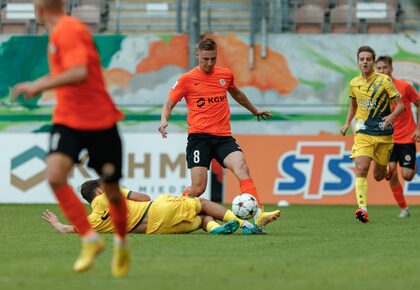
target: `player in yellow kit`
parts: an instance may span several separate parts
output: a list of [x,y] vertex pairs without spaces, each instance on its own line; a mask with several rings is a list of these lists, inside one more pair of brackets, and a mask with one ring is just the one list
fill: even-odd
[[[354,161],[356,169],[356,180],[355,188],[358,206],[359,206],[355,213],[355,218],[366,224],[369,221],[367,209],[367,195],[368,189],[367,176],[372,160],[374,164],[374,176],[375,180],[380,181],[385,177],[387,167],[393,147],[393,123],[395,119],[403,110],[404,106],[401,100],[399,92],[396,90],[390,77],[386,75],[374,72],[375,56],[375,52],[370,46],[363,46],[358,49],[357,60],[361,74],[350,81],[350,96],[351,100],[346,121],[341,131],[344,136],[354,117],[356,118],[354,143],[352,149],[352,153],[351,157]],[[397,105],[393,111],[392,102]]]
[[[234,232],[241,226],[244,230],[244,234],[266,234],[262,229],[246,221],[240,219],[235,216],[233,212],[218,204],[202,198],[194,198],[182,196],[176,197],[166,194],[160,195],[156,200],[151,201],[149,196],[145,194],[131,191],[123,188],[120,190],[126,199],[128,213],[127,217],[128,225],[128,231],[134,233],[159,234],[165,234],[188,233],[196,230],[201,227],[211,234],[229,234]],[[81,188],[81,193],[84,199],[90,203],[92,208],[92,212],[88,217],[89,222],[96,231],[100,233],[109,233],[114,232],[114,227],[109,217],[109,203],[102,189],[98,180],[91,180],[84,183]],[[43,218],[47,221],[58,231],[62,233],[76,233],[75,226],[62,224],[54,214],[48,210],[43,213]],[[226,222],[224,225],[220,225],[214,220],[218,220]]]

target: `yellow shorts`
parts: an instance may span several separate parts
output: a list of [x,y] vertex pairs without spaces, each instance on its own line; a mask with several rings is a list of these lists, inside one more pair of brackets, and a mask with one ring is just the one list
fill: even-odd
[[353,159],[360,156],[366,156],[372,158],[376,162],[381,165],[386,166],[389,162],[390,156],[392,152],[394,143],[393,137],[392,135],[382,136],[374,136],[358,133],[354,136],[354,143],[352,149],[352,154],[349,158]]
[[200,228],[201,224],[201,219],[198,215],[201,210],[201,204],[198,198],[193,198],[182,196],[175,197],[168,194],[164,194],[159,196],[153,203],[150,208],[148,214],[148,218],[146,234],[167,234],[184,233],[191,232]]

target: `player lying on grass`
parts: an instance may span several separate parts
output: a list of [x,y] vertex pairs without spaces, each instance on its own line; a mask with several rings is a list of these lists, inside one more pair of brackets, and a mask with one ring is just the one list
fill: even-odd
[[[240,226],[245,234],[265,234],[264,230],[254,225],[247,221],[242,220],[236,217],[233,212],[218,204],[202,198],[194,198],[182,196],[176,197],[166,194],[162,194],[156,200],[151,201],[149,196],[145,194],[132,191],[122,188],[121,191],[126,199],[128,211],[128,232],[136,233],[157,234],[172,234],[193,232],[201,227],[211,234],[229,234],[235,232]],[[114,232],[114,227],[109,217],[109,203],[98,180],[91,180],[82,184],[81,189],[82,197],[92,206],[92,211],[88,219],[94,229],[100,233],[109,233]],[[62,224],[56,215],[47,209],[43,214],[42,218],[51,224],[59,233],[74,233],[77,231],[75,227],[71,225]],[[219,225],[215,220],[227,222],[223,225]]]

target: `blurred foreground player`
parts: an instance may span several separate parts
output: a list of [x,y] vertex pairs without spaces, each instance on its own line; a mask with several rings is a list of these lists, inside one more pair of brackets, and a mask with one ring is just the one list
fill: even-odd
[[87,213],[83,205],[67,182],[68,174],[77,162],[80,151],[85,148],[89,153],[89,164],[101,177],[102,185],[110,202],[110,211],[115,229],[114,242],[114,253],[112,263],[112,274],[120,278],[128,273],[130,264],[129,251],[126,239],[127,225],[127,213],[126,204],[121,197],[119,182],[122,165],[122,146],[116,123],[123,118],[123,114],[118,110],[106,90],[102,76],[100,59],[88,28],[78,20],[65,14],[63,0],[35,0],[36,19],[45,26],[50,33],[48,48],[48,56],[50,73],[34,81],[17,84],[12,90],[12,98],[15,99],[22,94],[26,99],[35,97],[46,90],[55,89],[56,105],[53,115],[49,146],[50,150],[47,159],[47,179],[65,216],[76,228],[82,239],[82,250],[73,267],[75,272],[81,272],[90,268],[94,259],[104,248],[104,242],[92,228],[87,219]]

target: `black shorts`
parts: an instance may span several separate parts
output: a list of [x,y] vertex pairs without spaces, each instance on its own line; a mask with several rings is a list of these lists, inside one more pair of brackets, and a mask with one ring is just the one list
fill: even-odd
[[[52,125],[49,143],[49,153],[59,152],[69,156],[75,163],[79,163],[79,154],[83,149],[87,149],[89,156],[88,166],[92,168],[107,182],[117,182],[122,176],[122,145],[117,126],[104,130],[76,130],[63,125]],[[102,172],[105,164],[112,164],[115,170],[112,170],[106,174]]]
[[399,163],[400,166],[412,169],[415,169],[416,159],[416,147],[415,143],[409,143],[407,144],[394,144],[393,150],[391,154],[390,161],[391,162]]
[[186,156],[188,168],[196,167],[201,166],[209,168],[212,158],[216,159],[221,166],[225,168],[223,162],[226,157],[231,153],[237,151],[242,151],[239,145],[236,141],[232,136],[217,136],[206,134],[199,134],[193,133],[188,135],[188,142],[186,152]]

